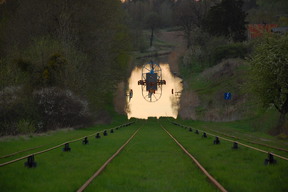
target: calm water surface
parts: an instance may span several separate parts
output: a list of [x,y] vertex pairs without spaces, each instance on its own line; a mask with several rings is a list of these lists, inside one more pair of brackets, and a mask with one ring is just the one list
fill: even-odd
[[[126,111],[129,120],[132,117],[146,119],[149,117],[156,117],[158,118],[162,116],[176,118],[178,114],[179,106],[179,101],[180,97],[178,97],[183,89],[181,81],[183,80],[178,77],[174,76],[171,72],[168,64],[164,64],[160,63],[160,66],[162,70],[162,79],[166,81],[166,85],[162,85],[162,96],[158,101],[154,102],[148,102],[143,98],[142,93],[141,85],[138,85],[138,82],[141,78],[142,68],[135,68],[132,72],[129,81],[129,90],[132,89],[133,91],[133,97],[129,102],[129,98],[127,98],[127,107]],[[160,92],[160,89],[155,93]],[[180,92],[176,95],[175,92]],[[174,92],[172,95],[172,88]]]

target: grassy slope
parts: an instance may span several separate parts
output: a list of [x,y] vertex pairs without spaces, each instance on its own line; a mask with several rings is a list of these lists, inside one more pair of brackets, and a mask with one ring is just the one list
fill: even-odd
[[[221,145],[213,145],[213,137],[204,138],[172,124],[164,120],[151,119],[147,121],[140,120],[131,126],[122,128],[114,133],[97,140],[93,138],[89,139],[90,143],[84,147],[80,142],[71,144],[72,152],[62,152],[60,148],[42,155],[36,156],[37,168],[29,169],[24,167],[24,160],[4,167],[0,167],[0,191],[76,191],[134,132],[137,128],[142,127],[135,137],[120,154],[107,167],[102,174],[92,182],[86,191],[210,191],[216,190],[207,180],[193,163],[180,149],[170,137],[161,129],[160,124],[164,125],[204,166],[222,185],[230,191],[287,191],[288,187],[287,180],[288,162],[277,158],[278,163],[273,166],[264,166],[264,161],[266,154],[242,147],[238,150],[231,150],[232,144],[221,140]],[[36,145],[42,144],[45,140],[53,142],[59,139],[59,134],[65,137],[63,131],[44,136],[37,140],[19,140],[18,145],[23,147],[29,143]],[[15,140],[0,141],[0,148],[10,146]],[[67,132],[66,135],[83,136],[83,132],[76,130]],[[193,127],[204,127],[200,122],[184,121],[193,125]],[[90,128],[89,131],[94,132],[108,127],[99,126],[98,128]]]
[[[213,72],[213,68],[207,69],[211,72],[204,75],[202,73],[184,74],[184,78],[188,85],[187,89],[192,90],[197,94],[200,99],[200,105],[195,109],[198,119],[205,119],[205,114],[209,112],[211,109],[223,116],[235,115],[236,119],[243,119],[232,123],[223,123],[222,125],[232,126],[247,130],[254,132],[260,132],[267,133],[274,128],[277,123],[279,116],[279,114],[274,107],[267,109],[262,108],[258,100],[250,96],[245,84],[247,78],[248,66],[243,63],[232,70],[227,74],[220,76],[221,71]],[[232,92],[232,100],[224,100],[224,92]],[[233,112],[225,115],[225,111],[232,108]],[[236,60],[230,60],[230,62],[240,62]],[[212,78],[216,75],[216,78]]]
[[[38,164],[37,168],[28,169],[24,167],[24,162],[27,160],[23,160],[0,168],[0,191],[62,191],[74,191],[80,187],[85,182],[119,147],[122,144],[127,140],[135,129],[132,125],[131,128],[125,127],[120,129],[113,134],[109,134],[106,138],[102,135],[102,139],[89,138],[89,144],[85,146],[81,144],[81,141],[70,144],[71,152],[62,152],[61,148],[56,149],[47,153],[38,155],[34,158]],[[18,141],[18,145],[23,147],[28,145],[39,145],[44,143],[42,142],[50,141],[50,143],[57,143],[60,137],[62,141],[70,137],[68,135],[75,137],[80,137],[88,133],[95,132],[108,127],[106,126],[100,126],[99,129],[95,128],[92,128],[88,131],[79,130],[67,132],[63,135],[63,132],[58,132],[54,134],[43,136],[39,140]],[[1,149],[8,146],[14,142],[11,140],[4,142],[0,142]]]
[[264,160],[267,155],[247,148],[241,147],[237,150],[232,150],[232,143],[224,141],[221,141],[221,145],[214,145],[213,142],[214,138],[207,136],[209,137],[205,139],[198,135],[176,126],[173,127],[166,125],[179,141],[193,154],[216,179],[226,187],[228,191],[286,191],[288,190],[288,186],[287,182],[288,177],[287,173],[288,169],[288,162],[284,160],[278,159],[278,164],[274,166],[264,166]]
[[[71,140],[91,134],[95,133],[99,131],[117,126],[127,121],[126,117],[118,115],[119,116],[114,116],[112,124],[102,125],[97,125],[92,127],[77,129],[76,130],[70,129],[66,129],[54,131],[50,131],[45,133],[31,135],[9,136],[0,138],[0,157],[19,151],[40,146],[40,148],[33,150],[21,153],[12,157],[7,158],[3,159],[0,159],[0,163],[5,162],[9,160],[16,159],[14,158],[30,154],[36,151],[42,150],[62,143]],[[52,141],[49,136],[53,137]]]
[[[186,82],[188,82],[188,90],[192,90],[196,92],[201,100],[200,104],[196,109],[197,116],[201,119],[210,109],[208,103],[212,101],[213,104],[211,108],[218,108],[218,111],[225,111],[225,107],[234,106],[236,111],[241,111],[242,115],[242,119],[237,121],[225,122],[185,121],[179,120],[184,124],[198,127],[207,131],[213,130],[258,142],[274,146],[288,149],[288,144],[287,139],[282,140],[276,137],[269,135],[269,131],[275,127],[280,114],[272,107],[265,110],[260,106],[258,101],[243,95],[248,93],[248,91],[246,92],[244,84],[248,68],[246,64],[240,65],[233,70],[233,75],[224,75],[215,79],[211,78],[206,72],[206,77],[201,73],[186,76]],[[225,101],[223,97],[224,92],[232,92],[232,101]],[[246,97],[245,102],[238,104],[239,101],[233,101],[235,96],[239,98]],[[212,69],[212,75],[215,74]]]
[[[246,120],[237,121],[229,122],[209,122],[197,121],[177,120],[177,122],[182,124],[186,126],[189,126],[196,129],[220,136],[223,136],[229,139],[235,140],[252,146],[259,147],[259,146],[264,150],[271,152],[288,157],[288,153],[280,150],[270,148],[255,144],[248,142],[250,141],[284,149],[288,150],[288,145],[287,141],[278,139],[278,138],[265,133],[261,131],[255,131],[251,129],[250,121]],[[225,136],[226,135],[234,136],[241,139],[237,139]],[[223,134],[220,133],[225,133]]]

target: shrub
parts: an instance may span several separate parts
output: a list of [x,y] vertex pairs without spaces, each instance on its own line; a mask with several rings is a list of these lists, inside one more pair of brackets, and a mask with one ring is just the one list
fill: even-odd
[[63,90],[59,88],[54,87],[50,88],[44,88],[33,93],[39,114],[40,114],[43,126],[38,126],[38,131],[45,131],[49,129],[53,129],[66,127],[77,126],[85,124],[90,121],[89,120],[88,103],[75,96],[71,91],[67,90]]
[[25,119],[21,119],[20,122],[19,120],[16,126],[17,126],[17,132],[20,133],[26,134],[29,133],[34,133],[36,130],[36,128],[33,122]]
[[33,99],[28,95],[24,91],[23,87],[19,86],[15,87],[16,86],[10,86],[12,87],[7,87],[4,89],[0,91],[0,135],[14,135],[19,133],[22,129],[23,128],[19,129],[18,123],[23,119],[28,120],[35,120],[37,115],[36,116],[35,109],[33,103]]
[[231,43],[233,44],[222,45],[224,46],[219,46],[215,48],[212,54],[212,63],[216,64],[219,62],[224,59],[231,58],[244,58],[248,53],[248,49],[246,45],[242,43]]
[[193,49],[189,49],[182,58],[182,71],[181,73],[185,76],[190,74],[191,73],[197,73],[201,72],[206,68],[209,66],[208,60],[209,59],[205,58],[205,54],[203,50],[200,49],[200,47],[197,47]]

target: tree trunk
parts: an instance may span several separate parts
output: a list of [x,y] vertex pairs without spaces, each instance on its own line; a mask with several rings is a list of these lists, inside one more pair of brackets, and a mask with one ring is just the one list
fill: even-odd
[[186,33],[187,44],[187,48],[188,50],[191,46],[191,30],[189,29]]
[[151,48],[153,44],[154,32],[154,27],[152,27],[151,30],[150,44],[150,46]]
[[276,134],[284,133],[286,131],[287,133],[287,130],[285,128],[286,117],[286,113],[283,112],[282,111],[278,120],[278,125],[277,123],[276,132],[277,130]]

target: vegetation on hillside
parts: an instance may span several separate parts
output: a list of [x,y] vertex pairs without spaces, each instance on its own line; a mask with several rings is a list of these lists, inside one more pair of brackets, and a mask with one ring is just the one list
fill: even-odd
[[[257,117],[262,114],[264,116],[272,111],[277,115],[276,110],[264,107],[257,96],[259,92],[248,90],[246,84],[251,81],[255,82],[255,86],[259,88],[258,84],[248,77],[249,71],[249,59],[254,51],[261,48],[261,42],[266,39],[250,40],[244,41],[243,30],[238,29],[245,29],[245,23],[257,24],[268,23],[278,24],[278,26],[285,26],[287,10],[282,8],[287,6],[287,2],[281,1],[273,2],[270,8],[270,1],[232,1],[226,0],[217,3],[211,6],[206,15],[202,20],[202,25],[193,25],[191,30],[192,38],[186,40],[192,42],[190,47],[182,58],[180,65],[181,70],[186,83],[186,90],[188,91],[185,95],[190,95],[196,101],[189,106],[185,100],[183,100],[184,111],[192,110],[191,115],[184,115],[183,118],[189,118],[212,121],[223,121]],[[270,132],[276,134],[282,133],[288,130],[285,126],[285,118],[281,114],[278,126],[273,114],[270,119]],[[234,17],[237,12],[241,15],[241,23],[229,22],[229,19]],[[232,101],[224,101],[224,92],[232,92]],[[238,11],[224,11],[227,4],[233,7],[233,2]],[[252,19],[265,11],[267,12],[264,18]],[[274,56],[278,54],[282,57],[286,57],[284,52],[278,52]],[[222,19],[223,25],[217,20],[222,17],[228,18],[228,20]],[[283,97],[276,96],[274,99],[280,99],[283,105]],[[270,48],[278,46],[276,40]],[[263,56],[263,61],[257,60],[263,64],[267,63]],[[263,119],[259,117],[259,125],[254,125],[259,127]],[[236,38],[241,30],[241,38]],[[288,80],[284,78],[282,81],[287,83]],[[283,124],[284,127],[279,128],[279,124]],[[238,28],[231,26],[239,24]],[[256,66],[253,71],[259,71]],[[233,28],[236,29],[233,36]],[[274,54],[273,50],[268,53]],[[243,42],[236,42],[241,39]],[[282,46],[287,48],[287,44]],[[240,58],[232,60],[230,58]],[[264,76],[269,79],[269,75]],[[283,72],[286,70],[278,70]]]
[[288,112],[288,34],[284,35],[270,35],[263,38],[256,47],[250,61],[251,67],[250,73],[251,77],[249,80],[249,84],[251,85],[253,91],[262,103],[266,108],[271,104],[276,108],[280,115],[277,127],[276,134],[283,133],[283,132],[288,133],[288,128],[285,124],[286,120],[286,115]]
[[69,1],[45,0],[40,2],[33,0],[9,0],[0,5],[0,117],[0,135],[24,133],[34,131],[42,131],[70,126],[80,126],[95,121],[100,113],[102,121],[112,108],[113,93],[115,88],[115,84],[126,77],[130,50],[128,30],[125,21],[125,14],[121,6],[121,2],[117,0],[107,0]]

